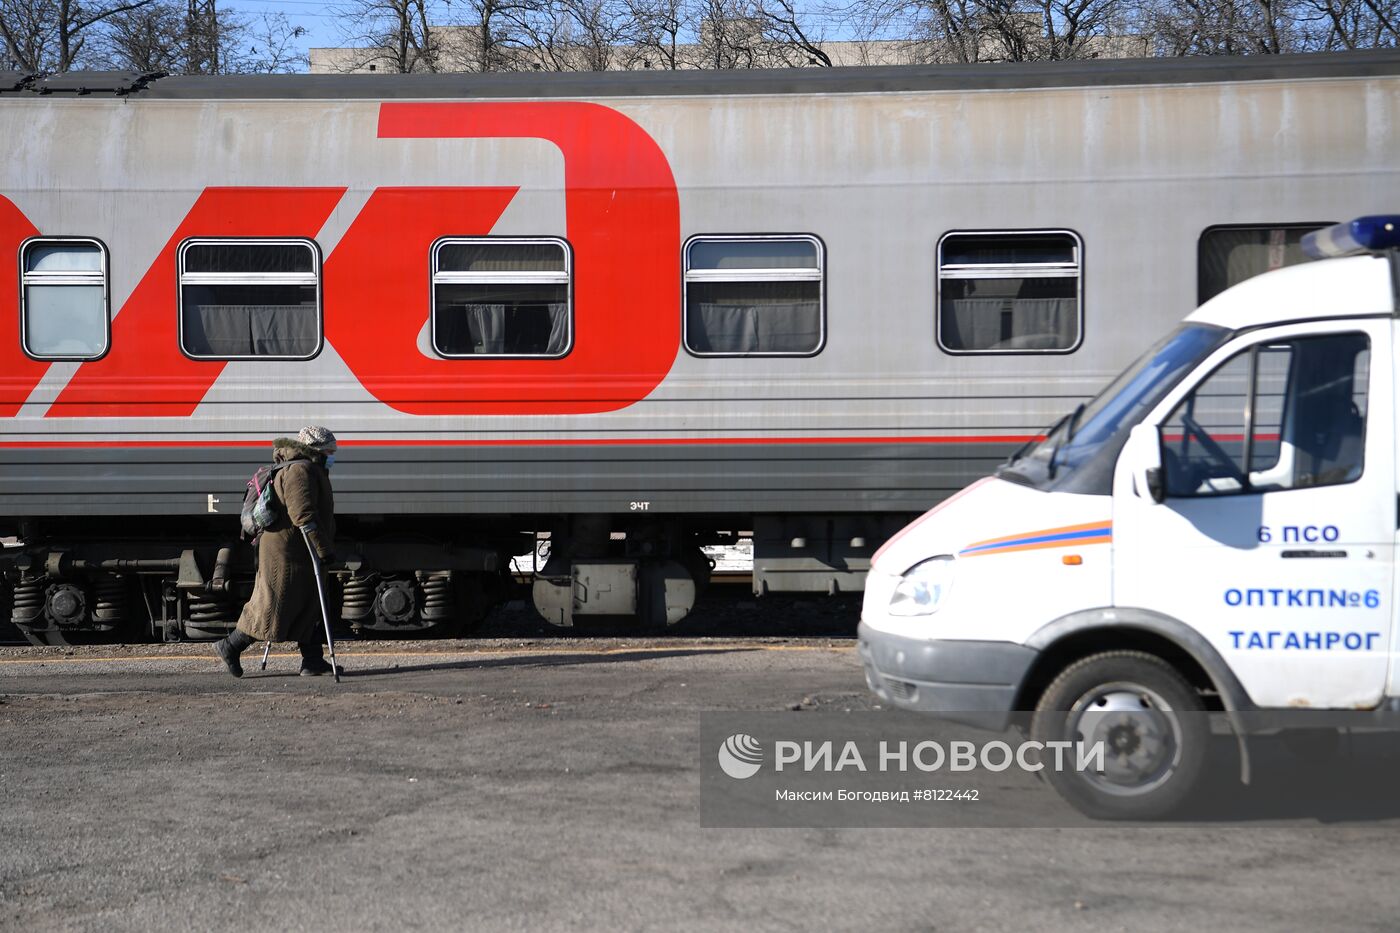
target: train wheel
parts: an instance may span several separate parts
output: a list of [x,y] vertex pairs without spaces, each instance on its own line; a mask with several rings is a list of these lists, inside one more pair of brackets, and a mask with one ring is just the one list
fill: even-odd
[[54,582],[45,578],[21,580],[13,593],[12,622],[30,644],[42,646],[71,646],[118,643],[124,640],[128,628],[125,618],[119,610],[121,582],[114,584],[104,579],[99,586],[98,606],[106,610],[101,618],[94,619],[92,608],[94,603],[91,584],[65,581]]

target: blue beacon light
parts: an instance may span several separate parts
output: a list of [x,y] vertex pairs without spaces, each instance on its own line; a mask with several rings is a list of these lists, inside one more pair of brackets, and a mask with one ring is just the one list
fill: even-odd
[[1333,225],[1305,235],[1301,241],[1301,249],[1309,258],[1320,259],[1356,255],[1400,248],[1400,215],[1372,215]]

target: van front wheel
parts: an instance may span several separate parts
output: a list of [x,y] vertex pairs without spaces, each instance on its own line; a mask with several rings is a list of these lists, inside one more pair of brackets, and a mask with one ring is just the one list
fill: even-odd
[[[1031,738],[1039,742],[1069,742],[1082,749],[1065,756],[1064,770],[1047,767],[1043,773],[1062,796],[1084,814],[1101,819],[1155,819],[1173,811],[1184,803],[1201,779],[1210,732],[1200,695],[1173,667],[1154,655],[1133,651],[1113,651],[1090,656],[1070,665],[1051,683],[1039,700],[1031,724]],[[1089,763],[1083,771],[1074,767],[1083,755]],[[1104,746],[1099,758],[1096,746]]]

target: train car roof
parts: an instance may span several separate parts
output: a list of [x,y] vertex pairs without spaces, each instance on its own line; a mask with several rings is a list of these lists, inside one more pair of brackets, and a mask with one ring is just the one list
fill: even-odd
[[985,90],[1214,83],[1389,76],[1400,74],[1400,49],[1298,55],[1137,59],[948,65],[726,70],[530,73],[168,76],[135,72],[73,72],[45,77],[16,72],[0,72],[0,97],[46,97],[57,99],[107,96],[146,99],[330,99],[577,98],[771,95]]

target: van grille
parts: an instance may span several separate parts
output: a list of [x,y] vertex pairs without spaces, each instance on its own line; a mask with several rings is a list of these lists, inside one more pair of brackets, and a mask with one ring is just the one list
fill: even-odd
[[884,686],[893,698],[905,701],[912,701],[916,699],[918,690],[915,684],[901,680],[885,677]]

